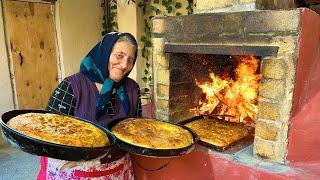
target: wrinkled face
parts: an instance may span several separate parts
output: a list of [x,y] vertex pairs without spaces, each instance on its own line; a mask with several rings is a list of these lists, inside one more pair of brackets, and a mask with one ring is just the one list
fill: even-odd
[[109,78],[110,78],[116,82],[118,82],[133,68],[134,58],[135,52],[133,46],[129,43],[124,41],[120,41],[115,44],[111,53],[109,60],[108,70],[109,72]]

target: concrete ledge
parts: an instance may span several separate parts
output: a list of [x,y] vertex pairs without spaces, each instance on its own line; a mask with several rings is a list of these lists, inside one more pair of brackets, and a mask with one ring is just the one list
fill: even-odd
[[218,54],[239,55],[246,55],[267,56],[276,56],[278,51],[279,47],[275,46],[264,46],[236,45],[223,45],[201,44],[187,44],[169,43],[165,43],[164,47],[164,51],[168,53],[191,53],[212,54]]

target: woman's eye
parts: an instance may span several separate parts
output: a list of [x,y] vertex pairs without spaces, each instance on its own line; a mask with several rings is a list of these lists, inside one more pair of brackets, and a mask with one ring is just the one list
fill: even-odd
[[129,58],[128,61],[129,63],[133,63],[135,61],[131,58]]
[[124,56],[122,54],[118,54],[115,56],[119,59],[122,59]]

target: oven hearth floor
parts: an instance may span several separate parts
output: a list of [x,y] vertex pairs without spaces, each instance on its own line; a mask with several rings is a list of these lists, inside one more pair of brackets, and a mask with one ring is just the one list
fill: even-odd
[[169,159],[167,158],[153,158],[134,155],[133,164],[136,179],[150,179],[154,180],[171,179],[181,180],[183,179],[194,180],[201,179],[206,180],[235,179],[239,180],[258,179],[286,180],[297,179],[320,179],[320,163],[312,164],[303,164],[298,166],[284,165],[266,160],[252,155],[253,150],[252,145],[235,153],[223,153],[211,150],[203,146],[198,145],[194,151],[186,155]]
[[253,156],[253,146],[251,145],[233,154],[226,153],[222,153],[208,149],[203,147],[198,148],[202,151],[208,151],[208,153],[212,153],[216,156],[231,160],[237,163],[245,165],[251,167],[253,167],[273,173],[282,173],[290,171],[290,167],[277,163],[269,161],[267,161],[261,158]]

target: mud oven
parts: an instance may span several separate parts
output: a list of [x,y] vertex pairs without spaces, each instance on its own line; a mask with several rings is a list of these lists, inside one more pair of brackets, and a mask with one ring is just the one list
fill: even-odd
[[[308,9],[276,10],[261,10],[234,12],[219,12],[213,8],[219,4],[208,1],[198,1],[197,8],[197,14],[174,17],[166,17],[153,19],[153,49],[156,117],[163,120],[182,121],[195,116],[195,112],[189,110],[198,107],[203,93],[199,87],[205,82],[215,81],[210,77],[210,73],[216,74],[222,81],[227,73],[230,79],[238,75],[236,71],[239,59],[246,64],[254,58],[257,63],[255,79],[258,83],[255,100],[251,101],[256,107],[255,114],[249,121],[255,125],[255,131],[252,156],[267,162],[273,162],[286,166],[314,166],[320,164],[320,138],[314,136],[320,129],[320,72],[320,19],[319,15]],[[242,10],[249,7],[256,2],[244,3],[250,1],[239,1],[244,4]],[[316,171],[316,177],[320,175],[320,170],[316,168],[310,168]]]

